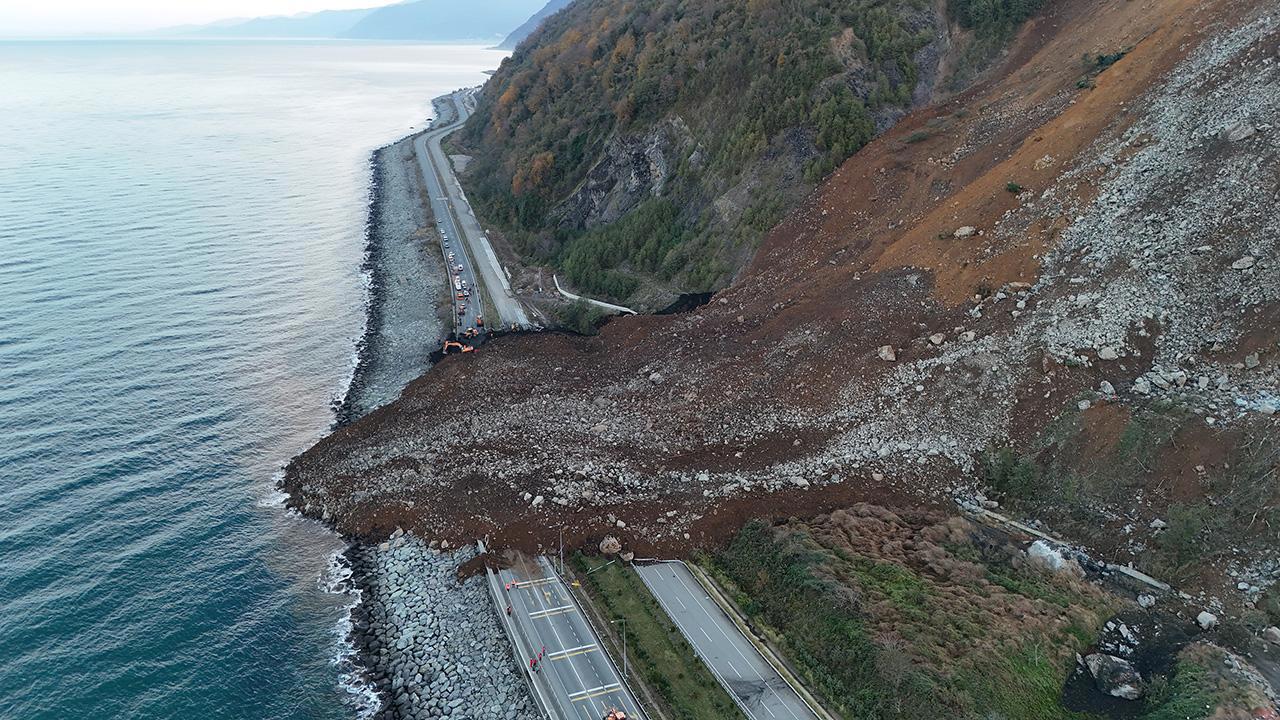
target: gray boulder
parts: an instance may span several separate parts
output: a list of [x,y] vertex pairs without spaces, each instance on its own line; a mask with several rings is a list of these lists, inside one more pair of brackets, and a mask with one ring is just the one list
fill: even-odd
[[1142,678],[1135,668],[1127,661],[1114,656],[1095,652],[1085,657],[1084,662],[1093,677],[1098,690],[1111,696],[1134,701],[1143,695]]

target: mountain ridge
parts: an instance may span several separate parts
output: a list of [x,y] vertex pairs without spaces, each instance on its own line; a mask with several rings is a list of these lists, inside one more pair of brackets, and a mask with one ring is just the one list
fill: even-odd
[[406,0],[398,3],[358,9],[330,10],[284,16],[227,19],[197,26],[184,26],[159,30],[150,34],[162,36],[236,38],[318,38],[457,42],[462,41],[491,41],[504,36],[514,27],[531,21],[531,15],[542,9],[538,0],[491,0],[486,13],[446,0]]

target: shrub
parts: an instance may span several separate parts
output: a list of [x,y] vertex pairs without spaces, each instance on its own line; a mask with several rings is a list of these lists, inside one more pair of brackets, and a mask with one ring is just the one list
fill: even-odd
[[579,334],[586,335],[595,334],[597,325],[602,316],[602,312],[594,306],[584,300],[579,299],[561,308],[558,313],[558,320],[563,327]]
[[1032,462],[1023,458],[1010,448],[993,448],[984,453],[980,459],[980,474],[986,485],[1007,499],[1016,500],[1030,499],[1033,495],[1039,480],[1039,472],[1037,466]]

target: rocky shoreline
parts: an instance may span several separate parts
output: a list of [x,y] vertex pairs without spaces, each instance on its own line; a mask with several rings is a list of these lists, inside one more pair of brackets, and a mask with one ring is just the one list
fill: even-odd
[[470,718],[476,720],[510,720],[538,715],[526,684],[514,671],[514,658],[481,575],[458,581],[457,567],[475,556],[471,547],[445,552],[399,530],[389,541],[376,545],[353,545],[347,552],[354,582],[361,589],[362,601],[352,610],[352,641],[366,666],[367,678],[383,701],[383,708],[371,717],[381,720],[440,718]]
[[371,157],[371,195],[366,230],[366,248],[363,268],[368,284],[367,316],[364,334],[357,344],[357,364],[345,397],[335,405],[336,426],[352,422],[372,410],[396,399],[405,385],[429,369],[431,352],[438,350],[451,327],[441,308],[446,299],[446,274],[417,179],[412,146],[413,135],[375,150]]
[[[436,718],[511,719],[536,714],[526,685],[515,671],[514,659],[481,576],[459,582],[456,568],[475,554],[467,548],[446,553],[399,531],[391,540],[374,546],[355,540],[345,553],[352,585],[360,591],[360,602],[351,609],[349,638],[362,670],[357,672],[378,697],[381,706],[367,716],[385,720]],[[411,135],[374,151],[370,159],[371,193],[363,269],[368,281],[367,317],[364,335],[357,344],[357,364],[345,397],[335,404],[335,426],[345,425],[396,398],[405,385],[431,368],[431,354],[439,348],[450,326],[440,309],[447,299],[445,271],[418,178]]]

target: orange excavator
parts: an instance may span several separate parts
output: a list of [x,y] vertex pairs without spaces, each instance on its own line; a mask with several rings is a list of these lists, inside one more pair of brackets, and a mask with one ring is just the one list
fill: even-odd
[[463,353],[473,352],[474,348],[459,342],[450,340],[445,342],[443,348],[443,353],[447,355],[450,351],[451,348],[459,351]]

